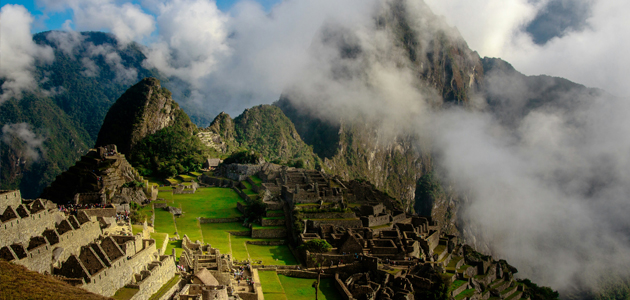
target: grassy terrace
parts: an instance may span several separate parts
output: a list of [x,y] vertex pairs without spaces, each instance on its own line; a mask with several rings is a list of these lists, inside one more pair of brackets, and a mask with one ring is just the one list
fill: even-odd
[[165,293],[169,290],[179,281],[180,277],[180,275],[176,275],[165,284],[154,294],[148,299],[151,300],[155,300],[159,299],[164,296]]
[[451,272],[455,272],[457,263],[463,259],[463,257],[455,256],[457,257],[453,257],[449,263],[446,268],[447,271]]
[[123,287],[117,291],[116,292],[113,297],[113,299],[118,300],[127,300],[132,298],[139,290],[140,289]]
[[[240,217],[241,213],[236,208],[236,203],[241,200],[237,193],[231,189],[223,188],[199,188],[195,194],[184,194],[172,195],[172,188],[164,188],[160,193],[160,198],[164,198],[168,205],[181,208],[183,213],[180,217],[173,217],[169,212],[162,209],[155,209],[155,233],[168,233],[170,237],[174,237],[176,230],[181,238],[185,233],[192,241],[199,240],[219,249],[222,253],[231,254],[237,260],[251,259],[269,265],[293,265],[298,264],[287,245],[269,246],[248,244],[247,241],[264,241],[264,239],[253,239],[248,236],[241,236],[231,235],[230,232],[249,232],[250,228],[245,228],[239,222],[225,223],[212,223],[200,224],[197,218],[229,218]],[[166,254],[171,254],[175,248],[177,259],[182,254],[181,241],[167,241]],[[257,229],[277,229],[285,227],[263,227],[256,225]],[[162,245],[158,242],[158,247]]]
[[242,181],[242,183],[245,187],[245,189],[250,190],[252,189],[252,185],[248,182],[246,181]]
[[256,224],[252,224],[252,229],[262,230],[271,229],[284,229],[287,227],[281,226],[266,226],[264,227],[260,225]]
[[180,207],[187,218],[195,218],[199,217],[208,218],[232,218],[241,216],[241,214],[236,207],[236,204],[240,198],[234,190],[225,188],[199,188],[195,194],[187,194],[171,195],[175,207]]
[[446,250],[446,246],[444,245],[439,244],[433,251],[435,253],[439,255]]
[[250,176],[250,178],[256,185],[261,186],[262,184],[262,180],[256,175],[252,175],[254,176]]
[[151,238],[155,240],[157,249],[161,249],[163,245],[164,241],[165,243],[167,233],[162,233],[158,232],[156,233],[152,233],[150,234]]
[[475,292],[475,289],[467,289],[465,290],[456,296],[455,295],[455,300],[459,300],[464,299],[464,298],[473,296]]
[[369,228],[376,229],[387,228],[392,226],[392,223],[387,223],[387,224],[376,226],[372,226]]
[[447,293],[449,295],[455,290],[465,284],[467,284],[467,281],[461,280],[455,280],[449,287]]
[[[277,275],[276,272],[270,271],[261,271],[259,275],[261,282],[265,299],[270,300],[280,299],[303,300],[310,300],[314,298],[315,291],[311,284],[315,281],[312,279],[308,279],[288,277],[283,275]],[[318,295],[318,299],[333,300],[342,299],[335,289],[332,278],[323,278],[320,283]]]
[[181,180],[183,182],[191,182],[195,180],[197,178],[189,175],[179,175],[175,178]]

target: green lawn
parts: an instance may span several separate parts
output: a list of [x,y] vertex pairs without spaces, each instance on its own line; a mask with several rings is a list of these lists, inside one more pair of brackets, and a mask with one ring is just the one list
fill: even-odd
[[148,299],[151,300],[159,299],[180,280],[180,275],[176,275],[172,278],[165,284],[155,293]]
[[[296,300],[311,300],[315,298],[314,295],[315,291],[311,284],[317,280],[313,279],[295,278],[282,275],[277,275],[279,278],[285,293],[287,299]],[[342,299],[335,287],[333,278],[323,278],[320,282],[318,297],[318,299],[331,300],[338,300]],[[263,295],[264,293],[264,286],[263,288]]]
[[181,179],[179,180],[186,182],[190,182],[194,180],[195,178],[195,177],[187,175],[179,175],[175,178],[177,179]]
[[243,189],[245,190],[241,190],[251,198],[252,195],[257,195],[259,194],[254,191],[250,189]]
[[165,255],[171,255],[172,253],[172,249],[175,249],[176,251],[176,255],[175,259],[178,260],[181,255],[181,254],[183,251],[182,244],[182,240],[176,240],[174,241],[169,241],[166,248]]
[[164,233],[156,232],[157,233],[152,233],[150,234],[151,238],[155,240],[156,242],[156,247],[157,249],[161,249],[166,239],[166,235],[168,234]]
[[151,218],[153,214],[153,209],[151,204],[150,204],[142,207],[137,210],[140,216],[140,221],[143,223],[146,217],[147,222],[150,222]]
[[180,217],[176,217],[175,220],[179,235],[182,237],[186,234],[192,242],[199,240],[203,242],[203,236],[201,230],[200,225],[198,220],[189,216],[184,216]]
[[132,298],[139,290],[139,289],[123,287],[117,291],[113,297],[113,299],[118,300],[127,300]]
[[230,243],[229,245],[230,237],[228,231],[247,231],[250,229],[243,227],[238,221],[233,223],[211,223],[201,224],[201,228],[203,236],[204,242],[209,243],[215,248],[217,248],[223,253],[231,253]]
[[266,297],[266,294],[284,294],[284,289],[277,274],[275,270],[273,271],[260,271],[258,272],[260,280],[263,289],[263,293]]
[[242,181],[242,183],[245,187],[245,189],[252,189],[252,185],[248,182],[246,181]]
[[241,216],[241,213],[237,210],[236,205],[240,198],[234,190],[226,188],[219,188],[213,187],[211,188],[200,188],[193,194],[178,194],[172,196],[176,207],[181,207],[186,217],[190,217],[195,218],[199,217],[210,218],[231,218]]
[[255,184],[260,186],[262,184],[262,180],[256,175],[252,175],[254,176],[250,176],[251,179]]
[[263,264],[268,265],[296,265],[299,263],[295,258],[290,250],[287,245],[269,246],[247,244],[247,249],[251,259],[255,261],[262,260]]
[[173,221],[173,217],[171,213],[162,209],[155,209],[155,219],[154,228],[156,232],[167,233],[172,236],[175,234],[176,229]]
[[145,226],[142,225],[132,225],[132,234],[134,234],[134,235],[139,233],[143,231],[143,227]]

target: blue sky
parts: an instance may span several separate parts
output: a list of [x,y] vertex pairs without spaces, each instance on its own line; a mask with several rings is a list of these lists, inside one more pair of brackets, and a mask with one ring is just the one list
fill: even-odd
[[[30,11],[35,20],[31,29],[33,33],[50,30],[60,29],[65,21],[72,18],[72,10],[67,10],[63,12],[50,12],[45,15],[45,8],[38,5],[36,0],[2,0],[2,6],[9,4],[17,4],[22,5]],[[219,9],[225,12],[229,10],[238,0],[217,0],[216,2]],[[277,3],[281,2],[281,0],[254,0],[259,3],[268,11]],[[135,3],[139,3],[140,1],[135,0],[130,2]]]

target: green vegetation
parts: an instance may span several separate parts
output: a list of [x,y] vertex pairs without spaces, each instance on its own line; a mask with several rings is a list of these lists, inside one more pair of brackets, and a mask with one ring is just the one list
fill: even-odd
[[242,151],[236,152],[232,154],[222,162],[225,164],[231,164],[235,163],[240,164],[256,164],[262,160],[263,156],[257,152],[255,151],[244,150]]
[[175,207],[181,207],[183,212],[187,218],[195,218],[199,217],[208,218],[232,218],[241,216],[241,214],[236,207],[236,205],[240,198],[234,190],[227,188],[220,188],[212,187],[210,188],[199,188],[194,194],[187,194],[171,195]]
[[263,294],[267,299],[267,295],[280,294],[285,294],[284,289],[276,272],[274,271],[258,271],[260,281],[263,289]]
[[261,185],[262,184],[262,180],[256,175],[252,175],[251,177],[250,175],[250,179],[257,185]]
[[116,292],[113,297],[115,300],[126,300],[131,299],[138,291],[139,293],[139,289],[135,288],[130,288],[124,287],[116,291]]
[[[218,115],[209,128],[218,133],[228,144],[227,152],[239,151],[235,148],[240,147],[240,157],[249,152],[253,151],[260,156],[250,157],[249,161],[263,157],[268,161],[308,168],[314,168],[320,159],[313,153],[312,148],[302,141],[294,126],[278,107],[267,105],[261,105],[246,110],[239,116],[233,120],[226,114]],[[232,162],[232,157],[224,160],[225,164]],[[249,151],[242,152],[243,148]]]
[[154,300],[159,299],[175,285],[180,279],[180,275],[176,275],[166,283],[155,293],[148,299],[150,300]]
[[[61,92],[48,95],[24,92],[21,101],[13,98],[4,102],[0,111],[0,128],[10,124],[26,123],[35,135],[43,138],[43,146],[34,150],[39,154],[39,160],[28,159],[25,165],[15,163],[17,157],[26,158],[21,153],[25,153],[26,144],[23,140],[9,135],[4,136],[5,142],[0,144],[0,185],[0,189],[20,189],[26,199],[35,199],[60,174],[74,164],[94,143],[108,109],[117,98],[139,78],[155,76],[154,72],[143,67],[142,61],[146,58],[137,44],[133,42],[126,46],[119,45],[113,35],[100,32],[80,32],[82,44],[76,47],[72,53],[63,52],[54,40],[46,38],[52,32],[43,32],[34,35],[33,39],[36,43],[50,46],[54,51],[54,59],[51,64],[38,64],[32,74],[34,79],[43,90],[55,90]],[[120,65],[137,71],[137,77],[130,80],[116,80],[117,70],[102,59],[94,59],[89,52],[88,42],[97,45],[109,45],[121,58]],[[99,72],[89,77],[83,75],[84,68],[82,57],[88,57],[96,62]]]
[[[145,137],[134,147],[129,159],[130,163],[144,176],[151,176],[170,177],[200,170],[204,161],[209,155],[209,150],[197,137],[182,129],[174,126],[164,128],[153,134]],[[189,176],[182,175],[186,178],[193,178]]]
[[154,228],[156,232],[168,233],[170,236],[175,235],[176,230],[173,221],[173,217],[171,213],[162,209],[155,209],[155,215]]
[[471,297],[475,292],[477,290],[473,289],[467,289],[465,290],[459,294],[455,296],[455,300],[459,300],[463,299],[467,297]]
[[461,280],[455,280],[454,282],[450,284],[449,288],[447,289],[447,293],[450,294],[455,290],[465,284],[467,284],[467,281]]
[[421,215],[431,215],[431,210],[435,201],[443,192],[441,185],[438,180],[434,175],[433,172],[428,172],[421,176],[417,183],[416,190],[416,196],[415,201],[414,208],[417,213]]
[[[269,265],[294,265],[298,263],[286,245],[270,246],[247,244],[248,241],[267,241],[263,239],[253,239],[248,236],[240,236],[230,235],[229,232],[247,232],[251,229],[242,226],[240,222],[224,223],[212,223],[200,224],[197,218],[230,218],[242,216],[236,208],[236,204],[240,198],[232,189],[222,188],[199,188],[195,194],[180,194],[174,195],[170,191],[160,191],[160,197],[166,198],[169,205],[182,208],[183,214],[179,217],[174,218],[169,212],[162,209],[155,209],[155,232],[168,233],[172,238],[176,228],[181,238],[185,234],[193,241],[198,240],[208,243],[222,252],[220,253],[232,254],[234,258],[241,260],[250,259]],[[181,254],[181,240],[176,241],[168,241],[166,253],[170,254],[174,248],[178,258]],[[263,227],[257,226],[262,229],[276,229],[285,227]]]
[[161,249],[166,239],[166,237],[167,233],[154,232],[156,233],[150,233],[151,238],[155,240],[157,249]]
[[[295,300],[312,300],[314,297],[314,290],[311,285],[314,281],[313,279],[295,278],[282,275],[278,275],[288,299]],[[340,300],[342,299],[335,287],[333,278],[324,278],[320,280],[318,299],[329,300]]]
[[522,280],[516,280],[520,283],[525,284],[526,288],[524,292],[523,298],[527,298],[525,297],[528,296],[533,300],[555,300],[559,299],[559,294],[557,291],[553,291],[550,287],[539,286],[528,279],[524,279]]
[[326,240],[320,239],[314,239],[300,245],[300,248],[303,249],[310,251],[308,252],[317,253],[324,253],[329,252],[332,248],[332,247]]
[[[282,275],[278,275],[275,271],[259,271],[259,275],[265,299],[280,299],[303,300],[309,300],[314,299],[314,293],[315,291],[312,286],[314,279],[295,278]],[[320,287],[318,299],[329,300],[333,300],[342,299],[335,288],[333,278],[323,278],[320,283]]]

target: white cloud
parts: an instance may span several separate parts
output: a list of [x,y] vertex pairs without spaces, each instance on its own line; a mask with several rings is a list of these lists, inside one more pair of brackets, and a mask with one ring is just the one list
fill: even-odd
[[229,50],[226,44],[226,40],[228,33],[225,24],[229,18],[216,7],[216,2],[207,0],[172,0],[159,4],[154,8],[158,14],[157,20],[160,29],[159,41],[151,45],[146,64],[156,68],[168,76],[176,76],[190,83],[195,87],[199,87],[200,79],[217,70],[216,66],[219,58],[228,54]]
[[623,54],[630,49],[630,40],[623,35],[630,30],[630,24],[627,20],[627,13],[630,9],[630,3],[625,1],[605,0],[575,0],[589,3],[591,10],[583,30],[567,32],[564,36],[554,38],[544,45],[536,45],[524,30],[524,26],[535,17],[547,1],[508,0],[474,0],[470,1],[454,0],[426,0],[436,14],[444,15],[448,22],[458,28],[472,49],[478,51],[481,56],[499,57],[513,64],[516,69],[529,75],[545,74],[562,77],[588,86],[601,88],[620,96],[629,95],[625,86],[629,78],[625,66],[630,65],[630,57]]
[[80,31],[91,30],[108,30],[117,36],[118,40],[123,46],[132,41],[140,41],[148,36],[156,30],[154,17],[152,15],[145,13],[141,6],[130,3],[126,3],[118,4],[120,1],[108,0],[37,0],[38,5],[44,7],[49,11],[64,11],[67,9],[71,9],[73,13],[73,21],[76,30]]
[[[16,150],[20,152],[24,151],[23,155],[32,160],[36,161],[40,158],[40,154],[44,151],[43,143],[45,139],[41,136],[36,135],[31,129],[31,125],[26,123],[18,123],[14,124],[5,124],[2,128],[2,141],[12,147],[17,146]],[[16,145],[14,140],[19,140]]]
[[29,12],[23,6],[17,5],[4,5],[0,11],[0,21],[2,25],[0,28],[0,78],[5,80],[1,87],[0,104],[11,98],[21,98],[22,91],[37,89],[37,84],[32,73],[37,62],[50,63],[54,58],[52,48],[40,46],[34,43],[31,36],[30,29],[33,19]]

